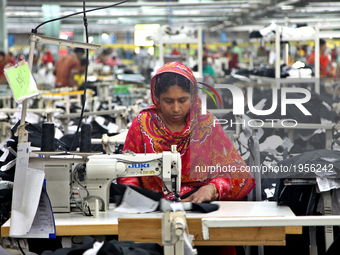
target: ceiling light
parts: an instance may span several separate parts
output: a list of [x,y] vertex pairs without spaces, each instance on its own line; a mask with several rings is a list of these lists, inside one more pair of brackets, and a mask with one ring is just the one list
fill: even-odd
[[163,9],[146,8],[143,8],[141,9],[143,14],[148,15],[154,15],[156,13],[160,15],[165,15],[166,13],[166,9],[161,8]]
[[64,39],[65,40],[69,39],[67,35],[65,34],[60,34],[60,39]]
[[118,24],[119,23],[119,19],[111,19],[109,20],[99,20],[98,19],[97,24]]
[[110,36],[106,33],[104,33],[100,36],[104,39],[108,39],[109,37]]
[[200,15],[201,12],[198,10],[176,10],[178,11],[173,11],[172,14],[175,15]]
[[291,5],[283,5],[282,7],[281,5],[281,10],[293,10],[295,7]]
[[316,6],[318,7],[323,6],[332,7],[339,6],[340,4],[340,2],[312,2],[307,4],[309,5],[307,6]]
[[285,0],[287,1],[283,1],[275,5],[276,7],[280,7],[289,5],[294,4],[300,2],[300,0]]

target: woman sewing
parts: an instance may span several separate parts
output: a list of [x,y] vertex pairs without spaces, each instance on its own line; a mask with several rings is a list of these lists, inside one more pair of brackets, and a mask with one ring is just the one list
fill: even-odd
[[[123,150],[128,150],[138,153],[160,153],[164,151],[170,151],[171,145],[176,144],[182,160],[182,166],[181,201],[202,202],[218,199],[223,200],[239,200],[246,196],[255,186],[255,180],[250,173],[239,170],[246,165],[241,157],[219,124],[214,123],[212,114],[201,115],[201,102],[197,92],[197,82],[190,69],[178,62],[171,62],[160,68],[152,79],[150,86],[153,104],[147,108],[142,110],[134,120],[129,130]],[[135,186],[162,193],[162,180],[154,176],[147,177],[129,177],[119,178],[118,183]],[[208,166],[231,166],[237,171],[221,172],[216,171],[212,173],[203,169]],[[169,196],[165,198],[173,198]]]

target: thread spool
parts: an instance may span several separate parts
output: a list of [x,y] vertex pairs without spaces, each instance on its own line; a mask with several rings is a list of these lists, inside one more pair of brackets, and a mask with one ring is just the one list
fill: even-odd
[[90,124],[86,123],[84,123],[81,127],[81,135],[80,148],[80,152],[90,152],[91,150],[91,135],[92,129]]
[[54,144],[55,128],[54,123],[44,123],[42,124],[42,128],[41,147],[41,151],[50,152],[55,150],[54,148]]

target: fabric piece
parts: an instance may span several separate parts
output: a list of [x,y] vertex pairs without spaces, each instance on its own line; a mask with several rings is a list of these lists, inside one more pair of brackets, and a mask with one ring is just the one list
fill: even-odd
[[214,76],[215,79],[217,79],[217,76],[213,69],[211,65],[207,65],[203,67],[203,76],[208,75]]
[[193,207],[192,211],[196,211],[204,213],[207,213],[215,211],[219,209],[219,205],[218,204],[204,203],[192,203],[192,207]]
[[[127,188],[127,186],[126,185],[118,184],[112,184],[111,187],[110,193],[110,197],[115,199],[113,200],[116,204],[117,207],[121,204],[122,198]],[[217,204],[212,204],[205,202],[203,203],[192,203],[191,209],[184,209],[187,211],[195,211],[204,213],[208,213],[219,209],[219,205]],[[155,201],[160,201],[162,198],[161,194],[146,189],[142,189],[134,186],[130,186],[130,188],[151,199]],[[182,200],[183,199],[188,196],[197,191],[197,189],[195,189],[183,196]],[[164,210],[161,206],[156,209],[159,210]],[[173,203],[173,201],[169,202],[169,200],[165,200],[169,203]],[[186,202],[189,203],[191,202]]]
[[9,255],[9,254],[0,244],[0,254],[5,255]]
[[[182,185],[180,195],[181,196],[199,187],[209,184],[215,185],[218,191],[220,200],[237,200],[242,198],[248,194],[255,185],[255,180],[249,172],[239,170],[246,165],[243,160],[219,124],[214,125],[214,119],[212,114],[201,115],[201,101],[197,93],[197,82],[190,69],[178,62],[171,62],[160,68],[152,79],[150,88],[152,96],[153,105],[143,110],[134,120],[129,130],[124,146],[124,150],[129,150],[138,153],[160,153],[164,151],[170,151],[172,144],[176,144],[182,160]],[[170,72],[177,73],[184,76],[191,81],[193,88],[190,111],[186,119],[186,125],[182,131],[173,133],[168,129],[161,118],[158,113],[160,106],[155,95],[155,90],[156,76],[165,72]],[[159,177],[150,176],[138,178],[129,177],[125,178],[118,178],[117,182],[128,185],[142,187],[160,193],[162,192],[162,181]],[[210,172],[206,169],[211,166],[218,167],[233,167],[236,171],[216,172]],[[164,197],[170,199],[170,195]]]
[[103,242],[99,242],[97,241],[93,244],[93,248],[90,249],[84,252],[83,255],[97,255],[97,252],[100,250],[104,243]]

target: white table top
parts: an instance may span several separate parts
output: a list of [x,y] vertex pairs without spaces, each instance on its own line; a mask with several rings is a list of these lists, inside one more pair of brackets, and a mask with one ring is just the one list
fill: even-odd
[[[57,235],[61,236],[78,235],[99,235],[108,234],[106,235],[118,234],[118,219],[146,218],[153,219],[162,218],[163,214],[162,212],[145,213],[138,214],[134,213],[120,213],[113,211],[114,205],[111,205],[109,210],[105,212],[99,212],[98,217],[92,216],[84,216],[80,213],[73,212],[71,213],[54,213],[55,223]],[[277,206],[276,202],[227,201],[225,202],[213,202],[219,204],[220,208],[216,211],[209,213],[187,212],[186,215],[187,219],[221,220],[225,219],[242,222],[245,219],[256,222],[259,218],[262,219],[290,219],[295,216],[289,207],[285,206]],[[9,236],[10,220],[2,225],[1,230],[2,237]],[[245,227],[242,224],[238,227]]]
[[[276,202],[251,202],[232,201],[228,202],[214,202],[220,204],[219,210],[209,213],[187,212],[186,214],[187,218],[207,218],[214,217],[212,218],[231,217],[276,217],[292,217],[294,215],[290,208],[285,206],[277,206]],[[110,210],[106,212],[100,212],[98,218],[93,216],[89,217],[84,216],[80,213],[55,213],[54,216],[56,225],[90,225],[94,224],[98,225],[113,224],[118,224],[118,218],[161,218],[163,214],[162,212],[146,213],[139,214],[133,213],[118,213]]]

